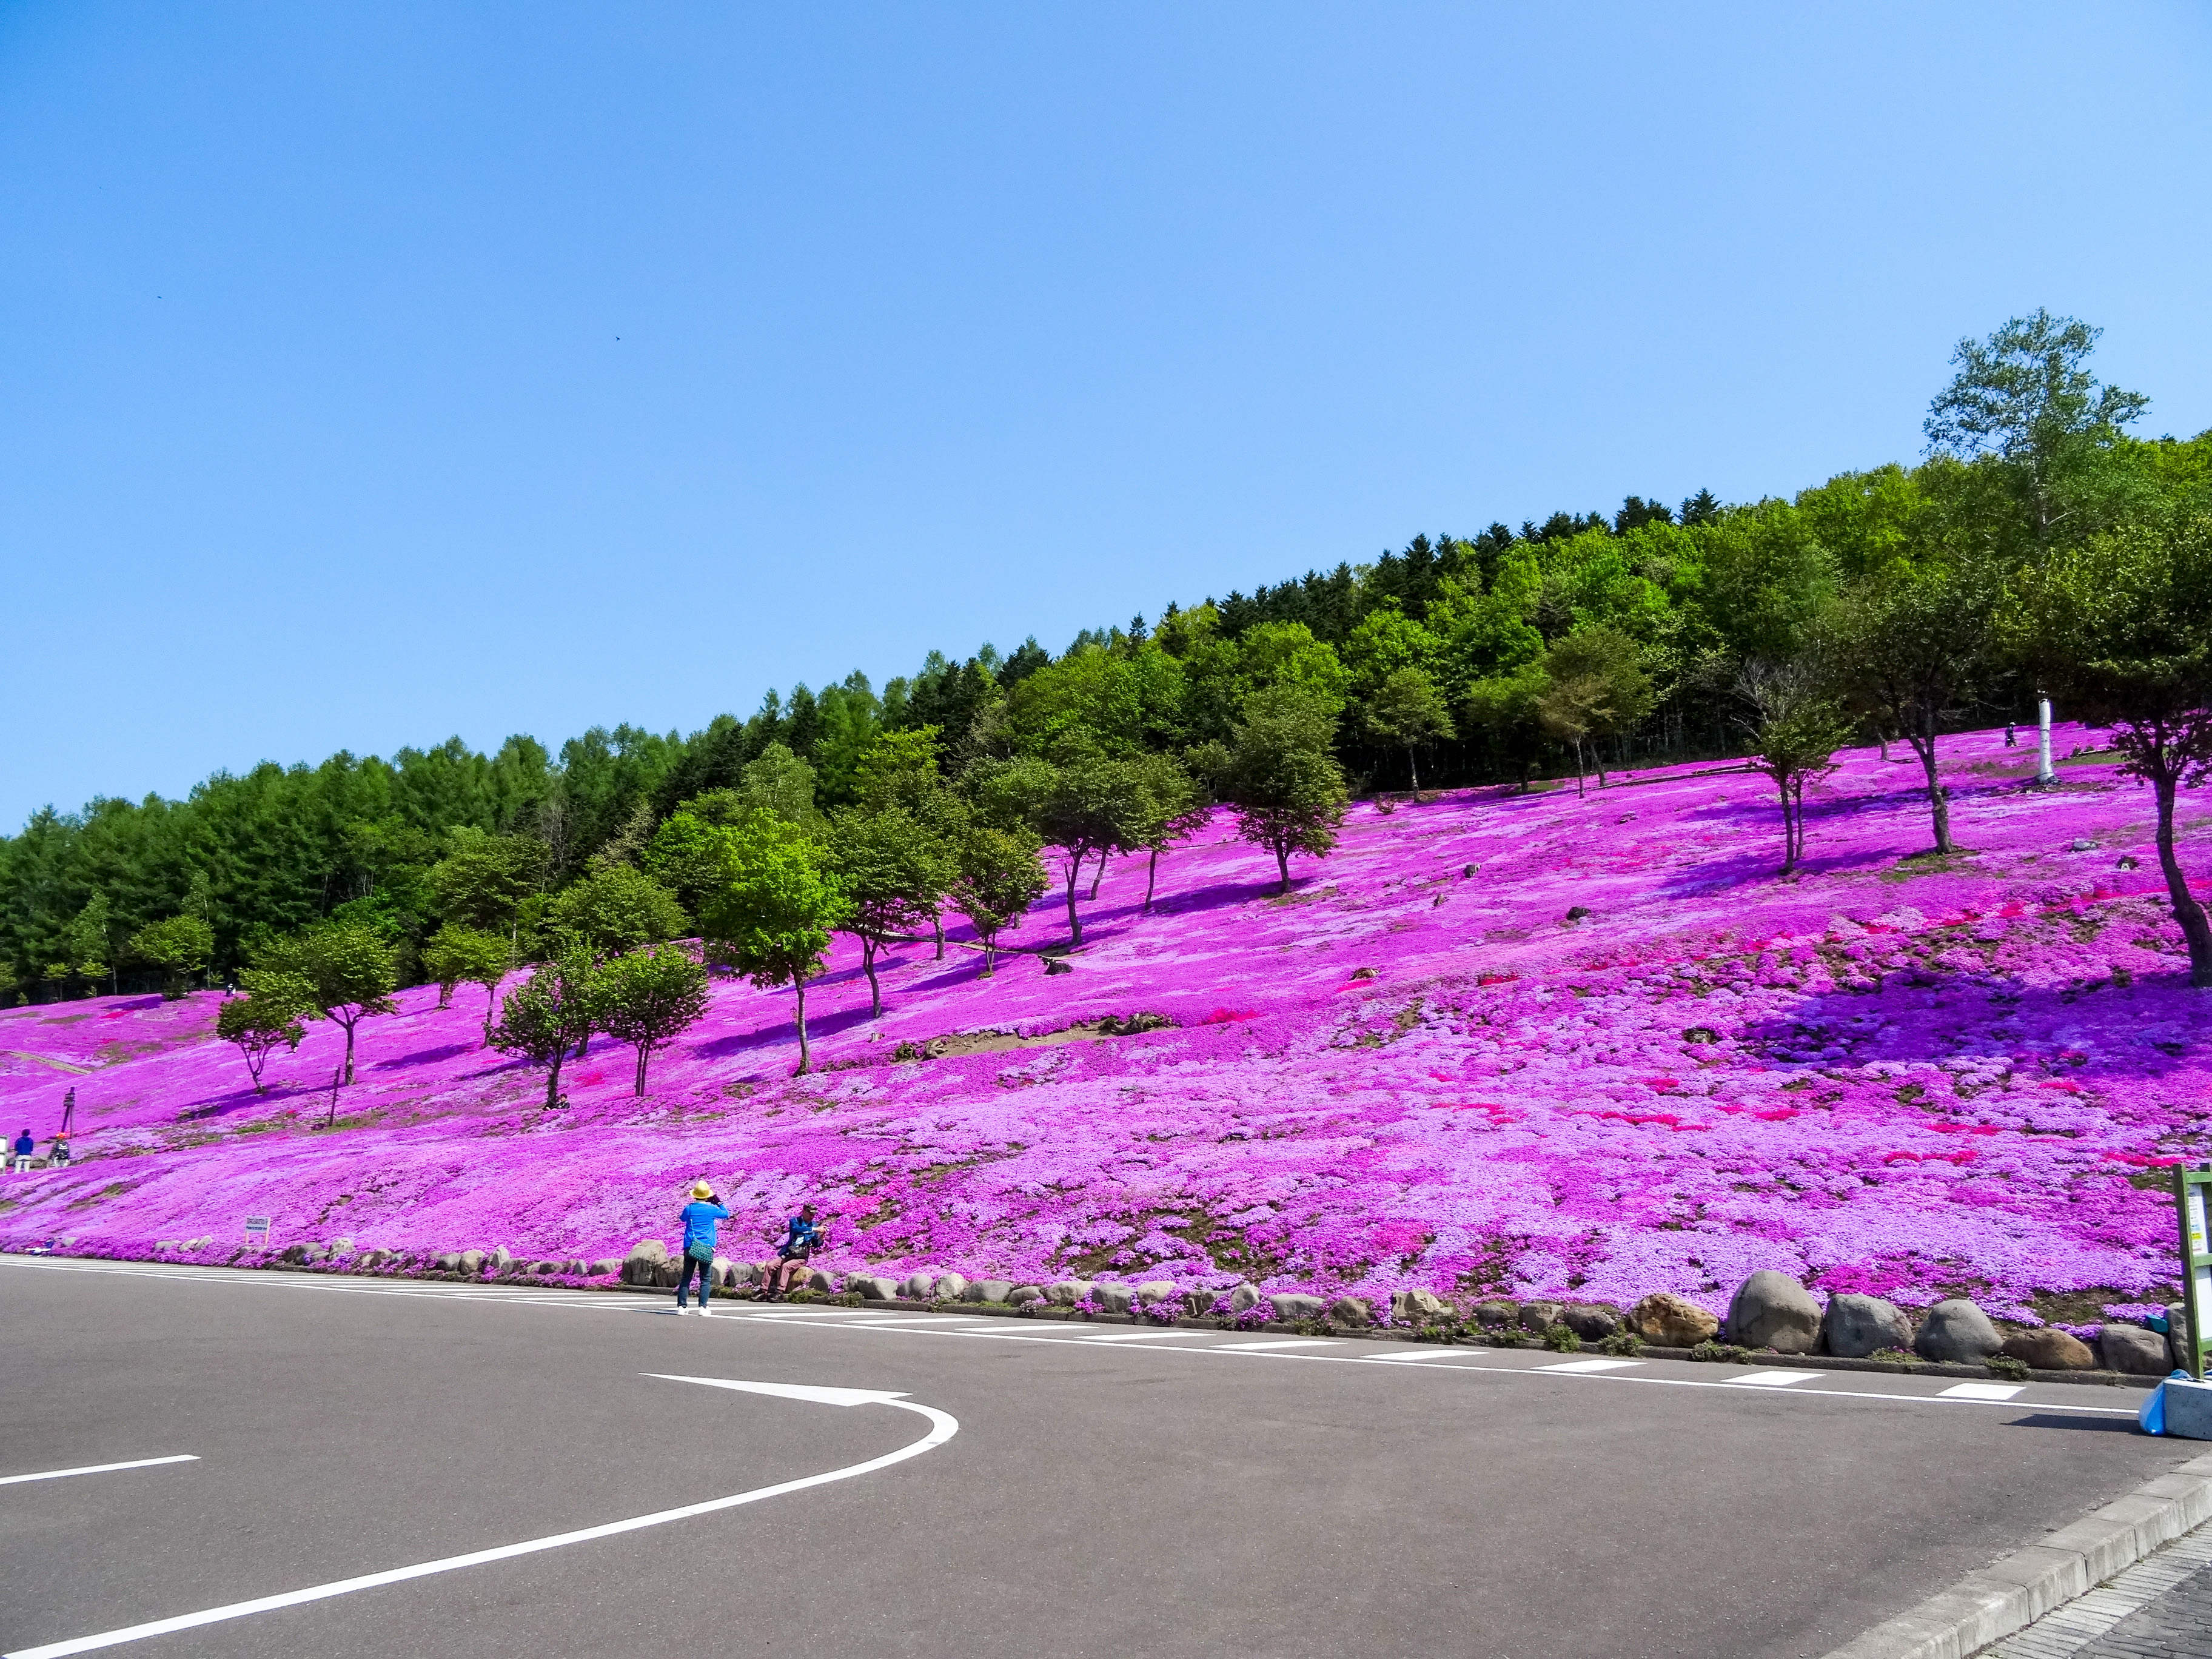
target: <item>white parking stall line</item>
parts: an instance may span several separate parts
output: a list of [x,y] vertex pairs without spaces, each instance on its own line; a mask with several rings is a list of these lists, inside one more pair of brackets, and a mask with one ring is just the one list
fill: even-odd
[[1365,1363],[1396,1364],[1431,1364],[1444,1361],[1455,1361],[1462,1358],[1473,1359],[1487,1358],[1491,1350],[1460,1350],[1435,1346],[1407,1352],[1361,1356]]
[[1170,1337],[1189,1334],[1173,1330],[1132,1331],[1091,1328],[1074,1331],[1067,1334],[1080,1340],[1107,1343],[1159,1340]]
[[1209,1351],[1220,1351],[1251,1352],[1311,1347],[1343,1346],[1340,1342],[1321,1339],[1283,1339],[1245,1341],[1212,1345]]
[[1976,1382],[1962,1382],[1941,1389],[1936,1398],[1993,1402],[2008,1401],[2024,1391],[2021,1385]]
[[199,1460],[197,1455],[173,1455],[164,1456],[26,1474],[0,1477],[0,1486],[23,1483],[161,1466]]
[[1818,1377],[1820,1374],[1816,1372],[1785,1370],[1760,1370],[1728,1380],[1731,1386],[1744,1387],[1784,1388]]
[[1615,1358],[1591,1358],[1540,1365],[1531,1369],[1551,1373],[1595,1374],[1637,1367],[1645,1362]]

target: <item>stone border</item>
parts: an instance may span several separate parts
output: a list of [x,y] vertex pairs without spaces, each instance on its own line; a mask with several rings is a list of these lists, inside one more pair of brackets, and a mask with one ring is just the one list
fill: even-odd
[[2212,1517],[2212,1455],[2197,1457],[2065,1528],[2002,1559],[1826,1655],[1824,1659],[1965,1659],[2089,1590]]
[[[1065,1305],[1030,1304],[1030,1313],[1004,1304],[954,1302],[949,1306],[930,1302],[864,1299],[860,1306],[869,1310],[919,1314],[957,1311],[961,1315],[1065,1322],[1086,1322],[1198,1333],[1297,1335],[1296,1327],[1282,1321],[1231,1327],[1218,1323],[1210,1316],[1166,1321],[1101,1311],[1081,1316]],[[1987,1382],[1996,1380],[1984,1366],[1940,1362],[1905,1364],[1832,1356],[1755,1353],[1741,1367],[1714,1364],[1717,1374],[1736,1369],[1802,1368]],[[2151,1389],[2165,1378],[2103,1370],[2029,1370],[2028,1380],[2039,1382]],[[1419,1340],[1406,1327],[1375,1326],[1364,1328],[1333,1327],[1329,1334],[1334,1339],[1416,1343]],[[1638,1358],[1689,1361],[1692,1350],[1644,1344]],[[669,1297],[669,1287],[617,1284],[576,1287]],[[1529,1340],[1513,1347],[1487,1346],[1489,1352],[1550,1352],[1532,1333]],[[813,1304],[783,1301],[768,1304],[780,1307],[839,1306],[833,1296],[818,1292]],[[1454,1346],[1487,1347],[1477,1339],[1424,1344],[1443,1351]],[[720,1291],[717,1298],[749,1303],[757,1301]],[[1597,1345],[1584,1343],[1582,1357],[1593,1357]]]

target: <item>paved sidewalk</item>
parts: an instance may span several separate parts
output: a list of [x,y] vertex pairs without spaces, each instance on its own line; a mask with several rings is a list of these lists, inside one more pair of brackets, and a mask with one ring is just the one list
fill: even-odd
[[2113,1577],[2111,1581],[2046,1615],[2012,1638],[1984,1650],[1983,1659],[2212,1659],[2212,1524],[2207,1524]]

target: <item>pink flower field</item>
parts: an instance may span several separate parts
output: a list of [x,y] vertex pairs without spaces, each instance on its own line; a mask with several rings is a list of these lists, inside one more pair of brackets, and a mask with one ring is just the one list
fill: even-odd
[[[157,1240],[213,1238],[190,1260],[233,1260],[248,1212],[274,1217],[274,1239],[435,1250],[505,1246],[522,1260],[621,1256],[641,1237],[672,1238],[684,1188],[703,1173],[738,1212],[731,1254],[747,1255],[803,1197],[832,1218],[831,1267],[900,1275],[927,1266],[1026,1283],[1073,1276],[1382,1295],[1402,1287],[1616,1302],[1670,1289],[1717,1311],[1741,1277],[1762,1267],[1915,1305],[1968,1293],[2000,1317],[2080,1323],[2164,1297],[2174,1275],[2173,1221],[2156,1166],[2207,1151],[2206,993],[2194,993],[2158,877],[2149,793],[2085,751],[2048,792],[2027,788],[2034,752],[1992,732],[1943,740],[1960,856],[1907,862],[1930,838],[1917,764],[1856,750],[1808,799],[1809,863],[1798,881],[1778,883],[1779,820],[1771,785],[1742,770],[1686,767],[1522,796],[1490,789],[1352,812],[1340,849],[1277,899],[1269,856],[1233,840],[1228,818],[1160,862],[1160,902],[1143,915],[1144,861],[1117,862],[1086,914],[1087,947],[1063,975],[1017,956],[986,981],[971,950],[896,951],[879,1022],[848,943],[810,995],[819,1071],[797,1079],[790,996],[720,980],[709,1018],[653,1063],[651,1095],[632,1097],[632,1054],[600,1041],[563,1077],[571,1109],[542,1111],[543,1074],[481,1047],[482,994],[416,988],[361,1030],[362,1076],[321,1130],[342,1033],[319,1024],[256,1097],[235,1050],[210,1037],[218,997],[108,999],[0,1012],[0,1129],[52,1135],[66,1086],[78,1091],[78,1163],[0,1186],[0,1242],[145,1256]],[[2204,801],[2184,797],[2184,863],[2212,879]],[[1048,902],[1012,939],[1031,949],[1064,938],[1065,917]],[[1173,1024],[1128,1036],[1085,1036],[1072,1026],[1146,1013]],[[2094,750],[2097,734],[2065,727],[2057,752]]]

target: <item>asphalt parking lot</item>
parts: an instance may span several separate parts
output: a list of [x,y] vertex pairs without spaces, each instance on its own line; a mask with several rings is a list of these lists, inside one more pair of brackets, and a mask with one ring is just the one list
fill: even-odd
[[2133,1432],[2134,1390],[1809,1372],[941,1316],[724,1304],[713,1320],[673,1317],[665,1298],[0,1257],[0,1396],[8,1403],[0,1469],[0,1652],[394,1658],[398,1656],[912,1655],[1813,1656],[2203,1449]]

